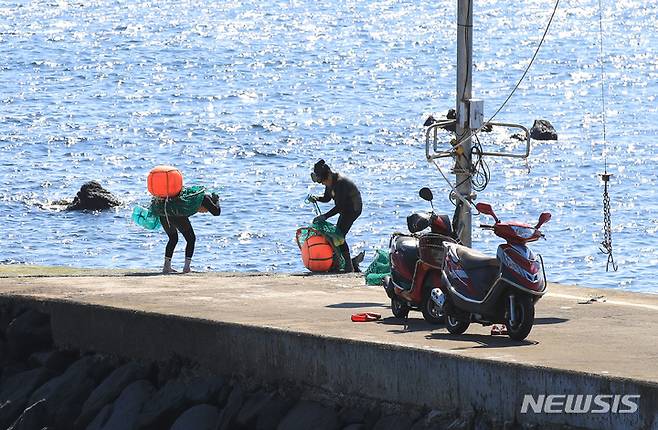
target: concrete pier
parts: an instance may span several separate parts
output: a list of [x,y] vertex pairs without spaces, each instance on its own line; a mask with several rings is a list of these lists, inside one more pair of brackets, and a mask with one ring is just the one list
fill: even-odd
[[[658,429],[658,295],[551,285],[548,294],[538,303],[535,326],[526,341],[516,342],[504,336],[490,336],[490,328],[472,324],[466,334],[452,337],[443,327],[426,324],[419,312],[411,312],[407,322],[392,317],[389,301],[381,287],[364,287],[363,278],[349,275],[213,274],[167,275],[108,272],[96,277],[82,271],[75,276],[22,276],[21,272],[0,273],[0,300],[29,301],[50,313],[54,340],[58,346],[113,353],[128,357],[158,360],[176,353],[222,375],[237,372],[267,381],[297,381],[333,392],[437,408],[483,411],[499,420],[600,429]],[[524,395],[634,395],[639,409],[631,413],[520,413]],[[380,312],[382,321],[355,324],[349,319],[353,312]]]

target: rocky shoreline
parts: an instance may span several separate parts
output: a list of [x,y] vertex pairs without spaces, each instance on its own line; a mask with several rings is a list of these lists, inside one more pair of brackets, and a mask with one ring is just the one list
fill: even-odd
[[23,430],[63,430],[76,429],[99,430],[185,430],[268,429],[291,430],[301,429],[354,430],[423,430],[428,429],[472,430],[521,429],[539,428],[510,422],[502,423],[493,421],[475,411],[437,411],[329,393],[313,387],[264,385],[243,375],[214,375],[206,372],[195,364],[176,357],[165,358],[161,361],[147,363],[85,351],[58,350],[53,344],[48,315],[23,303],[0,304],[0,352],[2,371],[0,378],[0,429]]

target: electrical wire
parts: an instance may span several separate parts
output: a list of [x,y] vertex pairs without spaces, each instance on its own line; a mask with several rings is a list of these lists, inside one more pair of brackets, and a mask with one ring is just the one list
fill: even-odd
[[536,58],[544,42],[558,8],[560,0],[556,0],[553,10],[541,38],[529,63],[521,76],[505,100],[489,119],[481,124],[479,128],[471,133],[467,133],[466,137],[462,136],[456,144],[455,147],[461,145],[473,135],[478,133],[500,113],[512,97],[528,73]]

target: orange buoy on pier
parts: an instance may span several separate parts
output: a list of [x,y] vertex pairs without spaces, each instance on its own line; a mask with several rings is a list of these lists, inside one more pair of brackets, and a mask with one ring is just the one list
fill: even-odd
[[322,236],[311,236],[301,246],[302,259],[305,267],[314,272],[326,272],[330,270],[334,264],[333,249],[327,240]]
[[148,191],[154,196],[163,198],[176,196],[181,192],[183,183],[183,177],[181,172],[174,167],[162,165],[161,166],[157,166],[150,171],[147,180]]

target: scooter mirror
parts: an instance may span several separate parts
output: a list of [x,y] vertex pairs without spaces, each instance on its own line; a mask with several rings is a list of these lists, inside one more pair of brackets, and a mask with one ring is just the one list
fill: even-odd
[[480,202],[482,203],[476,203],[476,209],[481,213],[492,216],[494,218],[495,222],[499,222],[499,220],[495,214],[490,204]]
[[540,228],[543,224],[549,221],[552,217],[550,213],[546,212],[545,212],[540,215],[539,220],[536,226],[535,227],[536,229]]
[[425,187],[424,187],[419,190],[419,195],[423,200],[430,201],[430,203],[433,199],[433,196],[432,192],[429,188]]

